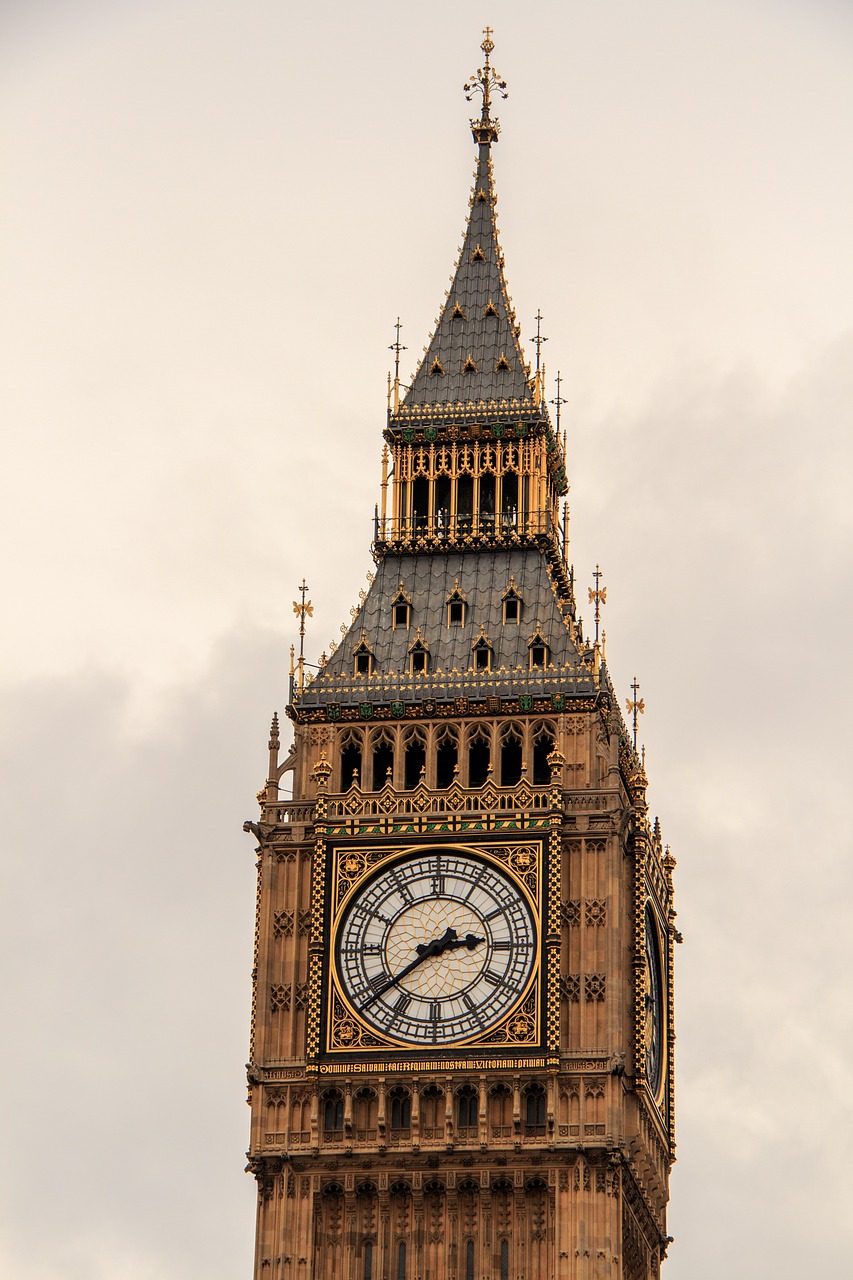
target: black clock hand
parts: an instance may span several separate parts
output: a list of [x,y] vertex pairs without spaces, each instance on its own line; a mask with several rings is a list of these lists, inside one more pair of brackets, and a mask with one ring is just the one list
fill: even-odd
[[427,944],[419,944],[416,949],[418,953],[417,958],[372,994],[370,998],[361,1007],[359,1011],[363,1011],[427,959],[442,954],[445,950],[458,948],[464,946],[471,950],[483,940],[470,933],[463,939],[459,939],[456,931],[449,926],[442,937]]

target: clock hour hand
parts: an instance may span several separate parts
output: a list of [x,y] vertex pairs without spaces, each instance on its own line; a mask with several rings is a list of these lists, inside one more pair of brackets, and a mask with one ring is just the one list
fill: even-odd
[[464,939],[459,939],[457,931],[449,926],[442,937],[425,944],[417,944],[417,958],[378,989],[371,996],[360,1008],[361,1013],[392,987],[398,983],[422,963],[433,956],[440,955],[446,950],[467,947],[470,951],[484,939],[469,933]]

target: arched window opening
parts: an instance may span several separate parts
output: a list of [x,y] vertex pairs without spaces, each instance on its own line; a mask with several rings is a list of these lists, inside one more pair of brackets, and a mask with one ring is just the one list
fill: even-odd
[[528,642],[528,646],[530,657],[530,670],[543,669],[550,663],[550,649],[546,641],[538,630],[537,630]]
[[375,1141],[377,1133],[377,1120],[378,1100],[375,1091],[369,1087],[357,1091],[354,1100],[355,1136],[357,1141],[370,1142]]
[[364,1245],[364,1261],[363,1274],[364,1280],[373,1280],[373,1242],[367,1241]]
[[489,1108],[491,1134],[493,1138],[509,1138],[512,1133],[512,1093],[508,1085],[498,1085],[491,1092]]
[[362,750],[360,741],[351,739],[345,743],[341,751],[340,778],[340,791],[347,791],[351,785],[360,786],[362,768]]
[[331,1090],[324,1095],[323,1104],[323,1120],[324,1136],[328,1142],[339,1140],[343,1132],[344,1122],[344,1102],[342,1094],[337,1090]]
[[439,742],[436,753],[436,784],[439,789],[446,789],[450,787],[455,778],[458,766],[458,749],[456,739],[451,735],[447,735]]
[[427,525],[429,509],[429,482],[424,476],[419,476],[412,482],[412,513],[415,530],[425,530]]
[[418,737],[413,737],[406,743],[404,765],[404,786],[406,790],[412,790],[421,780],[426,766],[426,750],[423,741]]
[[407,1250],[405,1241],[401,1241],[398,1246],[397,1259],[397,1273],[396,1280],[406,1280],[406,1254]]
[[517,525],[518,509],[518,475],[513,472],[506,472],[502,480],[501,495],[502,520],[505,527],[513,528]]
[[436,532],[445,537],[449,529],[450,519],[450,502],[451,482],[449,477],[441,475],[437,478],[435,484],[435,511],[434,515]]
[[399,496],[399,519],[402,525],[406,528],[408,521],[408,482],[403,480],[399,482],[398,492]]
[[534,785],[547,785],[551,779],[551,770],[548,761],[548,757],[554,749],[555,743],[555,738],[549,730],[543,729],[537,735],[534,741],[533,752],[533,779]]
[[471,1086],[464,1086],[458,1091],[456,1100],[458,1135],[462,1139],[469,1137],[477,1137],[479,1102],[477,1091]]
[[469,532],[472,526],[474,494],[473,477],[469,475],[462,475],[457,482],[457,521],[461,532]]
[[430,1085],[421,1093],[420,1103],[421,1136],[426,1140],[443,1140],[445,1129],[445,1097],[443,1092],[438,1086]]
[[475,1280],[474,1263],[475,1265],[475,1252],[474,1241],[469,1239],[466,1244],[466,1266],[465,1274],[466,1280]]
[[495,509],[495,478],[493,474],[480,476],[479,504],[480,508],[480,525],[483,529],[492,527],[494,523]]
[[505,1238],[501,1243],[500,1256],[500,1280],[509,1280],[509,1247],[508,1242]]
[[490,745],[488,739],[479,732],[469,743],[468,756],[468,785],[472,788],[482,787],[488,779],[490,764]]
[[390,1126],[393,1131],[409,1131],[411,1123],[411,1099],[408,1091],[399,1086],[389,1093],[390,1109]]
[[525,1132],[527,1136],[544,1136],[546,1121],[546,1099],[544,1091],[540,1086],[530,1086],[526,1092],[525,1103]]
[[505,735],[501,744],[501,786],[505,787],[516,786],[522,777],[523,750],[521,737],[514,731],[510,731]]
[[372,790],[377,791],[393,779],[394,751],[392,741],[384,736],[374,743],[372,761]]

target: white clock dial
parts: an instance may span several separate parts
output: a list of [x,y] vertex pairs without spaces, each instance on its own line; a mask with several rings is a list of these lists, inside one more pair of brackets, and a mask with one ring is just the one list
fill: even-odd
[[468,1039],[485,1032],[511,1010],[527,989],[536,959],[536,930],[530,906],[520,888],[498,867],[477,857],[451,849],[440,849],[405,858],[382,870],[357,893],[345,912],[336,938],[336,959],[341,986],[354,1011],[379,1032],[402,1042],[435,1046]]

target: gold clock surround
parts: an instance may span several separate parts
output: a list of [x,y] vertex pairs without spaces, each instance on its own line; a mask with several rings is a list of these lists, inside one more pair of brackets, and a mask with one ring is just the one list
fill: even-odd
[[[543,1043],[543,893],[545,889],[542,842],[538,838],[500,843],[493,841],[454,843],[444,840],[390,849],[387,844],[373,846],[327,845],[330,892],[327,936],[330,946],[326,963],[324,1052],[333,1056],[392,1052],[420,1059],[435,1053],[443,1057],[460,1049],[490,1054],[535,1052]],[[382,1033],[361,1016],[350,1001],[339,975],[334,943],[347,909],[365,883],[383,870],[410,857],[433,853],[439,848],[474,858],[494,867],[510,881],[524,901],[533,920],[537,939],[531,970],[523,990],[506,1015],[484,1031],[473,1036],[440,1045],[416,1044]]]

